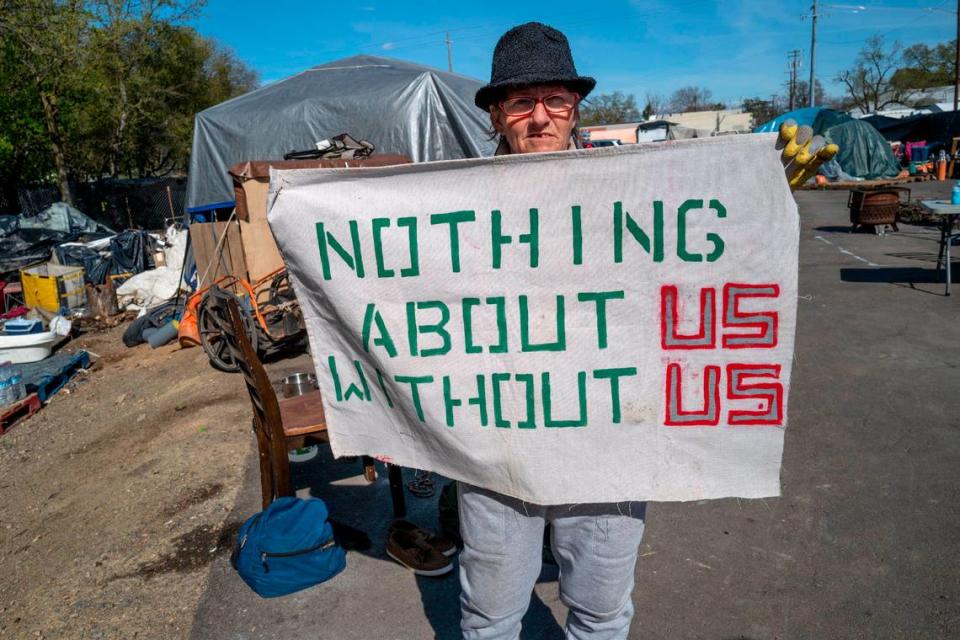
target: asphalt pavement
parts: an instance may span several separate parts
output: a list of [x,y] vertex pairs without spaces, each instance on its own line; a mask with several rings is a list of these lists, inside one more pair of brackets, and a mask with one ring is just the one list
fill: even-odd
[[[960,474],[960,284],[949,298],[935,272],[939,233],[934,227],[904,224],[883,236],[850,232],[845,191],[798,192],[802,220],[797,342],[779,498],[651,504],[636,574],[635,616],[630,638],[745,640],[833,638],[960,638],[960,513],[957,505]],[[459,639],[459,587],[455,571],[444,578],[418,578],[388,559],[382,549],[392,510],[385,476],[370,486],[361,479],[360,464],[330,461],[327,453],[315,462],[296,466],[294,481],[326,499],[338,517],[365,530],[374,542],[370,552],[350,552],[346,572],[326,584],[283,598],[261,600],[240,581],[224,557],[214,562],[194,622],[193,637],[202,640],[308,639]],[[562,638],[565,609],[558,597],[555,571],[546,568],[524,621],[523,640]],[[253,454],[233,518],[241,520],[259,509],[259,483]],[[436,500],[406,495],[412,521],[436,527]],[[914,199],[948,196],[952,183],[911,183]],[[274,364],[276,374],[303,369],[303,360]]]

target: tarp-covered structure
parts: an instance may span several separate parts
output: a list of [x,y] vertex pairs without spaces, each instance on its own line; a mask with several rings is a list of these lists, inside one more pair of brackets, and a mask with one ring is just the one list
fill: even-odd
[[0,216],[0,274],[12,272],[20,268],[49,258],[51,250],[61,244],[82,239],[100,238],[114,234],[111,229],[87,216],[80,211],[62,201],[53,204],[34,216]]
[[753,133],[762,133],[775,132],[779,131],[780,124],[788,119],[792,119],[799,125],[812,125],[822,109],[821,107],[806,107],[784,113],[769,121],[753,129]]
[[952,111],[939,113],[923,114],[901,118],[892,118],[879,115],[871,115],[861,119],[874,126],[886,140],[906,142],[915,141],[926,141],[928,145],[939,145],[949,151],[953,137],[960,137],[960,112]]
[[789,118],[801,125],[808,125],[812,127],[814,134],[822,135],[827,141],[838,145],[840,149],[835,159],[844,173],[863,179],[891,178],[897,176],[900,171],[900,167],[885,138],[868,122],[852,118],[848,114],[825,108],[815,107],[801,109],[785,113],[754,129],[754,133],[778,131],[781,123]]
[[489,135],[489,116],[474,105],[474,94],[484,84],[476,79],[394,59],[360,55],[320,65],[202,111],[196,116],[187,192],[187,210],[196,211],[232,205],[234,191],[228,168],[239,162],[250,160],[281,160],[287,151],[312,149],[317,142],[345,132],[373,143],[379,153],[403,154],[415,162],[474,157],[493,154],[494,145]]
[[812,126],[815,134],[823,135],[828,143],[836,143],[840,148],[835,158],[845,173],[864,179],[896,178],[901,168],[886,140],[871,124],[852,118],[847,114],[828,109],[821,109]]

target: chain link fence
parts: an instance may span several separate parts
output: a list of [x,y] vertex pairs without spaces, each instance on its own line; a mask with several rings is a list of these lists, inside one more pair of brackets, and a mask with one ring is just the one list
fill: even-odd
[[[131,229],[162,230],[174,221],[183,221],[184,217],[186,194],[186,177],[171,178],[152,178],[132,180],[109,180],[72,184],[71,189],[75,202],[74,206],[88,216],[116,230]],[[61,199],[59,191],[54,185],[35,185],[19,188],[16,202],[10,202],[8,198],[0,200],[0,214],[14,214],[35,215]]]

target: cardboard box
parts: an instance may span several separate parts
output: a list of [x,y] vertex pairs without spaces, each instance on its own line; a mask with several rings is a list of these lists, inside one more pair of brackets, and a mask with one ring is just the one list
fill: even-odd
[[249,161],[235,165],[229,170],[234,182],[236,207],[245,266],[251,283],[284,266],[283,261],[267,222],[267,200],[270,168],[286,169],[365,167],[385,166],[410,163],[409,158],[399,155],[374,155],[367,159],[355,160],[330,159],[277,161]]

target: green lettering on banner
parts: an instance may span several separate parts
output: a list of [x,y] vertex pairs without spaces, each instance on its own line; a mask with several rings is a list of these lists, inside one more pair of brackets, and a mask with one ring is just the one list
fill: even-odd
[[454,427],[454,413],[453,409],[462,405],[462,400],[453,397],[451,392],[450,377],[445,375],[442,379],[446,426],[451,428]]
[[482,353],[482,347],[474,344],[472,330],[472,314],[471,309],[481,303],[480,298],[463,298],[461,302],[462,312],[462,320],[464,332],[465,353],[470,354]]
[[620,368],[599,369],[592,372],[595,379],[609,379],[610,381],[612,412],[612,422],[618,425],[621,421],[621,413],[619,379],[624,376],[633,376],[637,375],[637,368],[633,367],[622,367]]
[[353,362],[362,386],[358,386],[354,383],[349,384],[345,393],[343,394],[342,385],[337,367],[335,356],[331,355],[328,358],[328,365],[334,384],[335,396],[338,402],[349,401],[352,395],[356,395],[359,399],[369,401],[371,400],[370,392],[366,379],[359,361],[355,360]]
[[375,218],[371,220],[375,258],[378,278],[389,278],[395,276],[395,270],[386,268],[383,254],[382,239],[382,230],[390,226],[391,222],[389,218]]
[[[512,243],[513,237],[502,232],[502,213],[498,210],[492,210],[492,265],[494,269],[500,269],[502,264],[502,247]],[[539,219],[538,208],[529,208],[529,233],[518,235],[518,243],[528,245],[530,250],[530,268],[537,268],[539,260]]]
[[548,351],[565,351],[565,328],[564,295],[556,295],[556,332],[557,338],[555,342],[550,343],[532,344],[529,338],[529,327],[530,323],[528,307],[528,300],[526,295],[519,295],[520,318],[521,352]]
[[379,333],[379,337],[375,337],[372,344],[383,347],[387,352],[390,358],[397,357],[397,350],[388,330],[380,313],[376,308],[375,303],[369,303],[365,312],[362,333],[362,340],[364,349],[370,353],[370,336],[373,324],[376,323],[377,329]]
[[624,299],[626,293],[622,290],[617,291],[589,292],[578,293],[578,300],[582,302],[591,301],[595,302],[595,308],[597,324],[598,340],[598,349],[607,349],[606,301],[612,299]]
[[432,383],[434,380],[433,376],[405,376],[395,375],[394,380],[399,383],[405,383],[410,385],[411,395],[415,410],[420,421],[425,423],[425,418],[422,407],[419,391],[419,385]]
[[699,262],[703,261],[703,255],[688,252],[686,248],[686,218],[687,212],[691,209],[703,208],[703,200],[696,200],[690,199],[681,204],[678,210],[677,225],[677,253],[681,260],[688,262]]
[[[707,256],[707,262],[715,262],[723,253],[724,249],[724,242],[718,234],[712,233],[707,233],[707,239],[713,243],[714,247],[713,251]],[[714,209],[718,218],[725,218],[727,214],[725,207],[716,199],[710,199],[709,204],[710,208]]]
[[498,344],[488,347],[489,353],[508,353],[508,340],[505,303],[505,297],[501,296],[485,298],[485,303],[495,305],[498,336]]
[[[467,354],[482,353],[482,346],[474,343],[473,334],[472,309],[481,303],[480,298],[465,298],[461,300],[465,350]],[[505,297],[491,297],[486,299],[486,303],[496,305],[498,343],[487,348],[490,353],[506,353],[508,348],[507,341],[505,302]]]
[[[704,258],[703,254],[689,252],[686,247],[686,216],[689,209],[703,209],[703,200],[690,200],[684,202],[678,210],[677,227],[678,231],[677,242],[677,255],[686,262],[701,262]],[[723,254],[725,243],[717,233],[706,233],[706,238],[713,246],[713,250],[706,256],[707,262],[714,262]],[[725,207],[716,199],[710,199],[709,204],[710,208],[714,210],[718,218],[725,218],[727,214]]]
[[654,262],[662,262],[664,258],[663,233],[664,220],[663,205],[662,201],[654,201],[653,239],[652,244],[650,237],[628,213],[623,211],[622,203],[617,200],[614,204],[614,261],[620,264],[623,260],[624,227],[647,253],[652,255]]
[[353,254],[348,253],[332,234],[325,231],[324,223],[316,222],[316,230],[321,263],[322,273],[325,280],[332,279],[328,250],[328,246],[334,250],[348,267],[355,272],[358,278],[364,278],[364,272],[358,225],[356,221],[350,221],[349,224]]
[[471,222],[475,220],[475,212],[471,210],[463,210],[454,212],[434,214],[430,216],[430,225],[449,224],[450,247],[452,268],[453,272],[460,272],[460,249],[459,241],[458,224],[462,222]]
[[[451,338],[449,332],[444,329],[450,318],[449,308],[442,301],[426,301],[422,302],[406,302],[406,311],[408,330],[408,340],[411,354],[415,356],[427,357],[447,354],[451,347]],[[442,346],[418,351],[418,334],[426,334],[434,333],[440,336],[442,341]],[[440,319],[436,324],[418,325],[417,320],[417,311],[426,309],[438,309],[440,313]]]
[[511,378],[511,374],[507,373],[493,373],[491,376],[491,382],[493,399],[494,417],[494,423],[496,427],[503,428],[509,428],[512,423],[502,418],[501,393],[500,383],[507,381]]
[[476,406],[479,412],[481,426],[485,427],[488,426],[488,418],[486,400],[486,394],[485,377],[480,374],[476,374],[477,391],[477,395],[467,399],[468,404]]
[[[391,222],[389,218],[374,218],[371,222],[375,257],[378,278],[390,278],[395,276],[395,270],[386,268],[383,250],[382,231],[390,226]],[[397,227],[408,227],[408,242],[410,262],[411,266],[401,269],[401,277],[406,277],[419,275],[419,264],[417,242],[417,219],[413,217],[404,217],[397,220]]]
[[394,405],[385,384],[384,379],[383,373],[379,369],[375,369],[379,385],[383,394],[387,401],[388,407],[393,408]]
[[526,420],[517,423],[517,427],[521,429],[532,429],[536,427],[535,412],[534,383],[534,375],[527,373],[518,373],[514,376],[516,380],[525,384]]
[[577,375],[577,379],[579,406],[579,418],[568,420],[554,420],[552,416],[551,406],[551,390],[550,375],[548,371],[541,374],[542,384],[542,401],[545,427],[551,428],[574,427],[582,427],[587,425],[586,373],[587,372],[580,371]]
[[582,232],[581,209],[580,205],[573,205],[571,208],[572,232],[573,256],[573,265],[582,265]]

